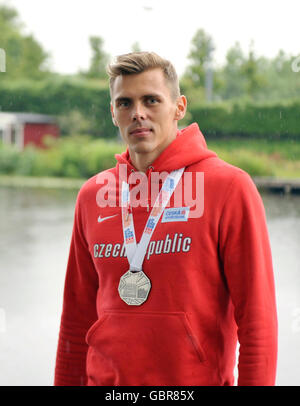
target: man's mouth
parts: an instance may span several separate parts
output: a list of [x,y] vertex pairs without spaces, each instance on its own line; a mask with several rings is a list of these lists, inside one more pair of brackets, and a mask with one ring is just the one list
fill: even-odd
[[130,135],[145,136],[149,135],[152,131],[150,128],[142,127],[140,127],[135,129],[131,131],[130,130]]

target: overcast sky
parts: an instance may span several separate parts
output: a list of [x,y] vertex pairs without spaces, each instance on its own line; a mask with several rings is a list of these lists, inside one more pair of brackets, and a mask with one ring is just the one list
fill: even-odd
[[218,64],[223,64],[228,49],[238,40],[246,53],[249,48],[250,41],[254,39],[254,48],[258,56],[274,57],[280,49],[295,56],[300,54],[300,0],[210,0],[206,1],[196,0],[72,0],[0,0],[0,4],[10,4],[17,9],[28,33],[33,33],[43,46],[51,55],[51,68],[60,73],[72,73],[88,67],[91,54],[88,39],[92,35],[101,36],[104,40],[104,48],[112,56],[131,51],[132,44],[138,40],[142,50],[152,50],[171,60],[181,75],[186,65],[191,40],[197,29],[202,28],[211,35],[216,45],[215,58]]

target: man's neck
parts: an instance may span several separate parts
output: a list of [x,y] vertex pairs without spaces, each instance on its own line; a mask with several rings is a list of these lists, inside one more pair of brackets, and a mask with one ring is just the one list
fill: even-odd
[[169,139],[164,145],[161,145],[156,149],[150,152],[139,153],[131,150],[129,148],[129,153],[131,161],[133,165],[138,171],[146,173],[149,167],[158,157],[163,151],[165,149],[171,144],[176,137],[177,131],[174,136]]
[[138,171],[146,173],[149,167],[156,159],[159,155],[159,154],[152,152],[154,153],[138,153],[130,151],[129,150],[131,160],[133,165]]

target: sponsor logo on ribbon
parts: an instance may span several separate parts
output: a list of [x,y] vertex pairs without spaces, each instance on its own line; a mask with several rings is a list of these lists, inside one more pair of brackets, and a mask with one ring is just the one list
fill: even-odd
[[153,217],[150,217],[148,220],[145,230],[146,233],[151,234],[152,231],[155,225],[155,221],[154,221]]
[[125,229],[124,234],[126,243],[129,244],[134,242],[134,237],[133,232],[129,229]]

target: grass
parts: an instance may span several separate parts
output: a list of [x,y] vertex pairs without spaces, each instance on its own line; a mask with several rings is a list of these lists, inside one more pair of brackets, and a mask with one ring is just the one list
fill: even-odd
[[300,178],[300,143],[293,140],[286,140],[282,141],[276,140],[264,140],[235,138],[231,139],[222,139],[207,140],[208,148],[214,150],[220,158],[243,169],[253,176],[272,176],[278,178]]

